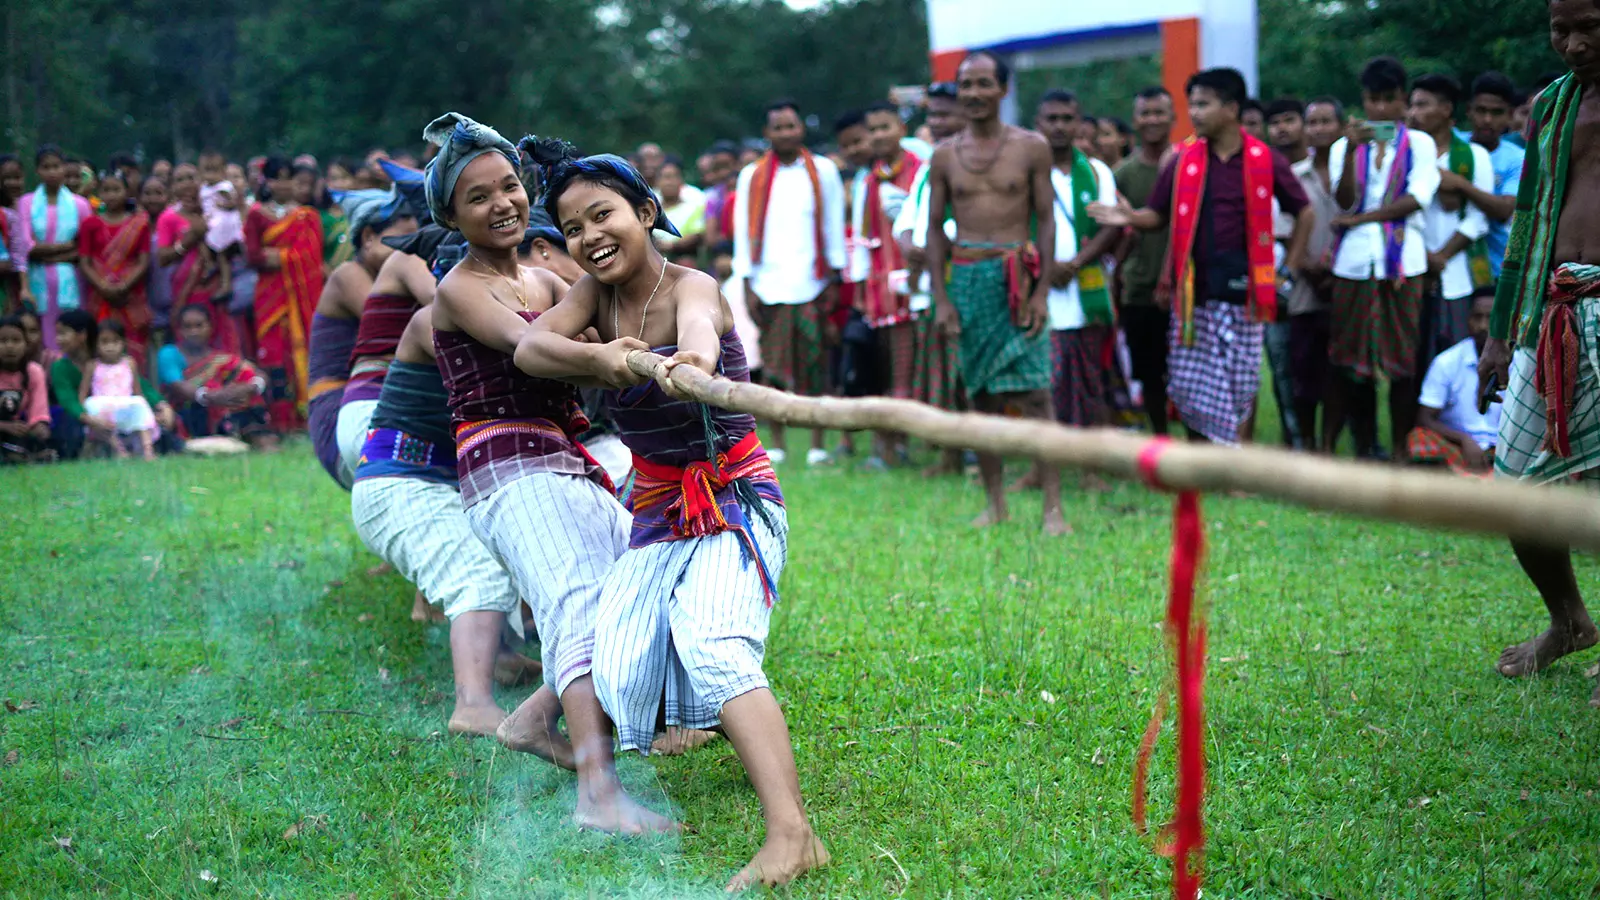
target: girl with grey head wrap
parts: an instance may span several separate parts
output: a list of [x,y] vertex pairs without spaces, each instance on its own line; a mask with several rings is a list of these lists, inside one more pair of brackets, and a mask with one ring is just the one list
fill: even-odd
[[439,147],[439,153],[427,165],[424,178],[427,204],[435,222],[451,222],[450,208],[456,183],[468,164],[487,153],[498,152],[505,156],[519,174],[522,167],[516,147],[493,129],[459,113],[449,112],[431,122],[423,132],[424,139]]
[[388,189],[370,189],[332,192],[335,202],[345,211],[347,222],[347,232],[352,243],[358,247],[362,230],[370,227],[382,232],[396,219],[412,213],[401,195],[392,187]]

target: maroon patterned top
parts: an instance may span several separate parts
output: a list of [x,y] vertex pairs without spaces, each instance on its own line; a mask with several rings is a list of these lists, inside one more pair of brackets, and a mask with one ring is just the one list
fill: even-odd
[[378,400],[388,364],[393,359],[405,330],[413,315],[420,307],[413,298],[374,293],[366,298],[350,359],[350,373],[342,403],[358,400]]

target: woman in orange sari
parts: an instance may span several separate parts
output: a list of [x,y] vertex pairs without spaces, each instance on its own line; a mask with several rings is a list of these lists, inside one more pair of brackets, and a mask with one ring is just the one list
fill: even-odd
[[255,295],[257,359],[269,382],[268,403],[273,428],[281,432],[302,428],[308,399],[308,329],[323,286],[323,237],[320,215],[312,207],[296,202],[296,178],[315,180],[315,170],[297,171],[282,157],[271,157],[262,168],[268,195],[249,211],[244,228],[247,259],[259,274]]
[[149,266],[151,222],[146,212],[138,207],[129,193],[126,180],[120,172],[110,171],[102,177],[99,192],[103,205],[102,212],[83,223],[79,233],[79,268],[91,292],[90,307],[99,322],[116,319],[123,327],[128,351],[141,371],[146,365],[148,336],[151,314],[146,297],[145,277]]

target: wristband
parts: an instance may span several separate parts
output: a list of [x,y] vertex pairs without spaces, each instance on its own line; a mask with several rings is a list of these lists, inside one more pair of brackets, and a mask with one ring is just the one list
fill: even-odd
[[202,386],[196,389],[194,397],[196,403],[202,406],[208,406],[207,399],[209,392],[207,388]]

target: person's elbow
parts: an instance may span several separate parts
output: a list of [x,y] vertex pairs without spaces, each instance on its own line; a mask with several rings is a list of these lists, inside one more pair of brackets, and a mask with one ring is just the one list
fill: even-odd
[[513,354],[514,365],[520,370],[527,374],[537,377],[547,377],[548,374],[543,364],[545,355],[538,348],[538,336],[530,330],[517,344]]

